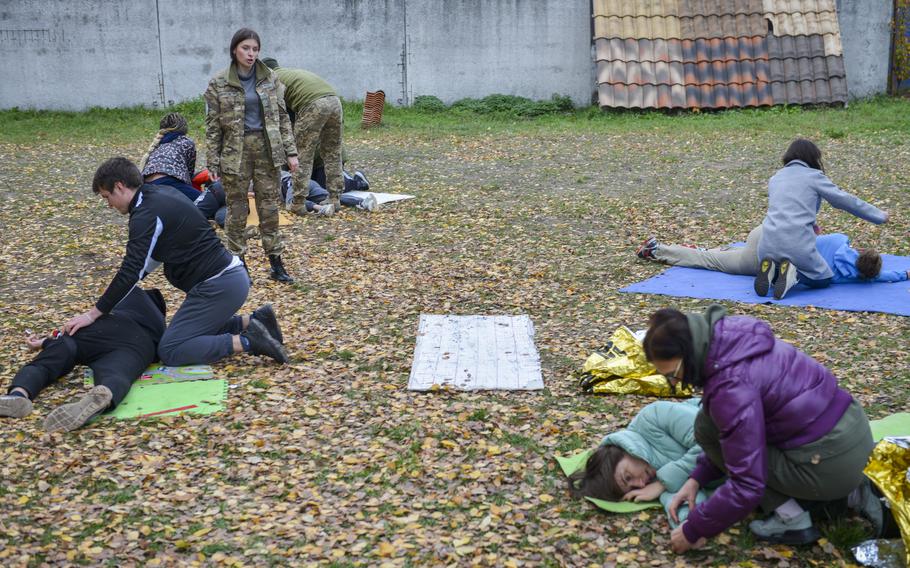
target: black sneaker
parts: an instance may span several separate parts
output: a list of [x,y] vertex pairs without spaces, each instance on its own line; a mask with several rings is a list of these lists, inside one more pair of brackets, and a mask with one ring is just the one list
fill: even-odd
[[368,191],[370,187],[370,183],[364,174],[360,171],[355,171],[353,178],[358,181],[358,191]]
[[242,334],[249,340],[250,348],[250,352],[255,355],[262,355],[267,356],[282,364],[288,363],[288,357],[285,349],[281,343],[270,334],[264,325],[255,319],[251,319],[247,328]]
[[284,267],[280,255],[269,255],[269,260],[271,267],[270,278],[279,282],[289,283],[293,283],[294,279],[288,274]]
[[795,266],[791,264],[787,259],[781,262],[777,279],[774,283],[774,299],[778,300],[783,299],[786,294],[791,288],[797,284],[798,280],[797,270]]
[[257,309],[252,313],[251,318],[258,320],[266,329],[271,336],[276,339],[279,343],[283,344],[283,336],[275,313],[271,303],[267,303]]
[[760,269],[754,280],[754,289],[757,295],[761,297],[767,296],[772,284],[776,267],[774,262],[769,258],[764,258],[760,264]]

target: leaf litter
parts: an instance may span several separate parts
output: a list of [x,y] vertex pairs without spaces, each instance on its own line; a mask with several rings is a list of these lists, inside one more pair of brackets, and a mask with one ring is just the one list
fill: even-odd
[[[651,311],[663,306],[702,310],[707,301],[616,293],[620,287],[655,274],[661,267],[634,259],[635,246],[652,233],[663,241],[711,245],[740,240],[763,216],[765,186],[787,141],[776,133],[637,129],[619,133],[583,125],[550,123],[537,129],[448,135],[383,128],[349,136],[348,146],[377,189],[419,196],[368,215],[348,210],[331,219],[303,218],[287,229],[286,266],[298,282],[290,287],[268,281],[266,260],[257,242],[247,256],[255,281],[246,310],[273,301],[281,320],[292,362],[283,368],[248,356],[229,359],[214,366],[232,384],[225,412],[210,416],[100,422],[71,434],[45,434],[40,421],[48,410],[81,392],[75,373],[44,392],[31,417],[3,423],[0,442],[0,565],[23,565],[366,565],[777,566],[842,564],[847,556],[828,542],[804,549],[759,546],[739,524],[702,550],[679,558],[669,551],[669,526],[661,513],[609,517],[569,497],[552,455],[595,445],[606,432],[624,426],[650,398],[582,396],[569,374],[620,325],[643,328]],[[0,143],[0,305],[3,321],[0,372],[6,381],[30,358],[20,344],[22,329],[54,329],[101,294],[118,265],[126,234],[124,218],[105,208],[89,189],[94,167],[110,155],[140,156],[144,140],[127,146]],[[444,389],[422,394],[405,391],[420,313],[529,314],[534,322],[547,390],[537,393],[463,393]],[[726,304],[731,311],[768,319],[779,335],[825,362],[875,419],[908,407],[907,319],[888,315]],[[825,231],[842,231],[893,254],[909,254],[908,231],[908,148],[874,132],[823,141],[830,176],[841,186],[892,212],[892,226],[873,227],[826,206],[819,220]],[[158,273],[146,282],[163,290],[171,308],[182,298]]]

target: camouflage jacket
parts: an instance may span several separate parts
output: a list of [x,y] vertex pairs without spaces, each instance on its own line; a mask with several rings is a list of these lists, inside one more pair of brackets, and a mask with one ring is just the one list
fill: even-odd
[[[229,68],[222,70],[211,79],[204,95],[207,109],[205,122],[206,126],[206,167],[219,173],[239,174],[243,147],[245,95],[236,70],[236,64],[232,63]],[[288,157],[298,155],[289,118],[286,110],[284,86],[268,67],[257,60],[255,65],[257,81],[256,89],[263,107],[263,124],[273,163],[277,167],[284,165]]]

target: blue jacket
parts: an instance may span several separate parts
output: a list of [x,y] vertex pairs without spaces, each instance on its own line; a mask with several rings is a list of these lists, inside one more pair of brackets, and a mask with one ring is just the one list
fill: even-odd
[[882,270],[876,278],[870,280],[862,277],[856,267],[856,262],[859,256],[859,252],[849,246],[849,236],[838,233],[833,233],[817,237],[816,244],[818,252],[833,271],[832,283],[867,282],[899,282],[909,279],[905,271]]
[[840,189],[822,171],[811,168],[801,160],[793,160],[781,169],[768,181],[768,210],[762,225],[763,229],[758,248],[758,259],[770,258],[776,261],[788,260],[805,276],[812,279],[832,278],[833,273],[816,248],[816,236],[813,229],[823,199],[835,207],[878,225],[886,221],[885,213],[876,207]]
[[[626,429],[611,433],[604,437],[602,445],[617,445],[630,454],[645,461],[657,471],[657,477],[667,489],[659,498],[666,510],[672,498],[689,477],[696,464],[701,448],[696,443],[694,433],[694,422],[699,409],[699,398],[695,398],[682,402],[658,401],[645,406],[635,417]],[[680,521],[684,520],[688,513],[687,507],[682,507],[678,512]],[[704,491],[700,491],[697,500],[700,504],[708,496]]]

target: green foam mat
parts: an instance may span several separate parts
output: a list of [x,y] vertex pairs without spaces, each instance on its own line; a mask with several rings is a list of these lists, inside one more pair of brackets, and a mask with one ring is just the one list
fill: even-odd
[[[177,367],[170,367],[157,363],[153,363],[136,381],[135,385],[160,384],[187,381],[210,379],[214,377],[214,373],[211,366],[207,365],[193,365]],[[89,368],[85,368],[84,381],[85,386],[89,387],[93,386],[93,371]]]
[[136,382],[123,401],[112,411],[103,415],[121,419],[127,419],[174,415],[185,412],[197,414],[210,414],[223,410],[228,388],[227,380],[222,379],[213,379],[142,385]]
[[[642,502],[620,501],[609,501],[586,497],[586,499],[602,510],[614,513],[631,513],[651,508],[658,508],[662,507],[659,501]],[[594,450],[586,450],[567,457],[558,456],[554,456],[563,472],[567,476],[585,467],[588,458]]]
[[874,441],[877,442],[888,436],[910,436],[910,413],[904,412],[890,415],[882,419],[870,421],[870,425],[872,432]]

